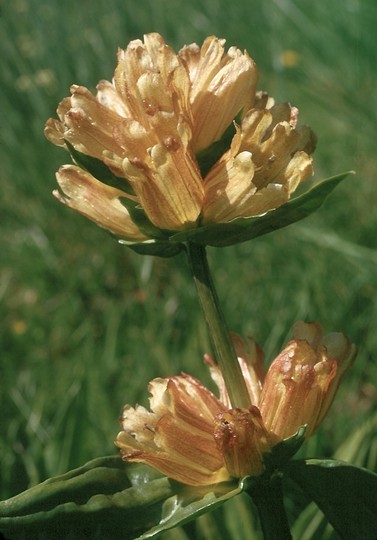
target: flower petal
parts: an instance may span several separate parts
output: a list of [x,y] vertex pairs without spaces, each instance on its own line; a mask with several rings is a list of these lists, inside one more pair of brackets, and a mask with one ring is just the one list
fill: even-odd
[[344,372],[350,367],[355,357],[356,349],[344,334],[330,334],[324,337],[322,327],[317,323],[304,323],[300,321],[295,324],[293,334],[294,338],[285,348],[272,363],[268,371],[263,387],[259,405],[266,427],[283,439],[293,435],[301,425],[307,424],[306,438],[310,436],[318,427],[327,413],[332,402]]
[[184,374],[166,379],[156,379],[149,384],[151,395],[151,413],[142,407],[133,408],[126,406],[123,413],[122,422],[123,431],[119,434],[115,442],[120,449],[124,459],[146,463],[175,479],[190,485],[204,485],[229,480],[229,475],[224,466],[223,458],[216,445],[213,435],[213,418],[225,409],[218,399],[195,378]]
[[234,47],[225,52],[225,40],[210,35],[199,48],[195,43],[184,47],[176,54],[156,32],[130,42],[125,50],[119,50],[113,83],[103,80],[98,83],[96,96],[83,86],[71,86],[71,96],[62,100],[57,111],[59,121],[49,119],[45,129],[46,137],[57,146],[68,147],[103,162],[118,179],[125,178],[133,187],[134,200],[155,228],[145,232],[153,241],[159,233],[155,229],[161,229],[167,245],[169,235],[164,232],[184,231],[209,224],[226,223],[235,219],[259,216],[284,204],[299,185],[312,174],[312,161],[309,155],[314,149],[315,139],[309,127],[297,127],[298,110],[286,103],[276,105],[269,95],[255,92],[258,74],[255,64],[248,54]]
[[[152,467],[169,477],[175,480],[185,484],[194,486],[215,484],[221,482],[228,481],[230,478],[229,474],[224,466],[214,471],[199,465],[192,460],[186,461],[180,456],[172,456],[166,452],[151,452],[144,450],[133,450],[130,446],[128,434],[123,431],[119,433],[115,443],[120,449],[122,457],[126,461],[143,463]],[[186,444],[190,444],[189,440]]]
[[193,118],[193,125],[194,131],[193,146],[195,153],[208,147],[215,141],[219,140],[226,129],[240,111],[249,109],[253,103],[258,75],[255,63],[246,52],[242,53],[238,48],[232,46],[226,54],[224,48],[225,40],[210,36],[204,42],[201,48],[194,45],[186,46],[179,52],[179,56],[187,65],[192,86],[190,96]]
[[154,145],[150,150],[148,158],[144,161],[137,159],[130,160],[126,158],[123,163],[124,174],[130,182],[148,216],[154,225],[162,229],[179,230],[194,226],[200,214],[203,196],[203,188],[200,173],[196,163],[188,152],[183,139],[170,137],[165,139],[163,144]]
[[127,210],[121,203],[119,199],[125,196],[125,193],[115,188],[108,186],[97,180],[87,172],[74,165],[63,165],[56,175],[58,182],[63,194],[56,190],[53,192],[55,197],[64,204],[77,211],[97,224],[114,234],[129,241],[142,241],[146,239],[132,220]]
[[205,180],[205,197],[203,207],[203,219],[204,223],[216,222],[217,223],[229,221],[242,215],[242,210],[254,195],[257,188],[253,185],[254,165],[252,159],[251,153],[245,151],[234,157],[230,153],[217,162],[208,174]]
[[222,414],[217,416],[215,424],[215,439],[219,449],[224,456],[226,466],[231,476],[241,478],[247,475],[258,476],[264,471],[263,454],[271,451],[271,447],[269,441],[269,434],[264,426],[260,412],[257,407],[252,406],[248,409],[232,409]]

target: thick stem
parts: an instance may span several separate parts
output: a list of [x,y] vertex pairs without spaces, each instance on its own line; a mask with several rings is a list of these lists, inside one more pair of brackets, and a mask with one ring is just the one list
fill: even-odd
[[216,354],[216,358],[220,366],[231,403],[233,407],[248,408],[251,404],[244,379],[242,373],[223,314],[221,310],[216,291],[211,276],[206,255],[205,247],[188,242],[188,255],[196,287],[212,343]]
[[283,502],[283,496],[281,483],[281,479],[278,475],[273,478],[259,482],[247,491],[257,508],[263,534],[264,540],[292,540],[288,521]]

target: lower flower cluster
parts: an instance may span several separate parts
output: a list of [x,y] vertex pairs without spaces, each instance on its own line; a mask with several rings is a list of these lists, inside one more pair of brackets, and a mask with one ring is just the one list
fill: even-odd
[[250,399],[250,406],[244,409],[232,407],[220,368],[209,356],[204,356],[212,377],[219,389],[218,398],[197,379],[185,373],[163,379],[159,378],[149,382],[150,411],[141,406],[125,406],[122,417],[122,429],[115,441],[124,460],[145,463],[177,481],[190,485],[208,485],[248,475],[255,476],[262,474],[265,468],[264,454],[269,453],[276,444],[295,434],[302,425],[306,425],[305,438],[309,437],[319,426],[329,409],[343,375],[355,359],[356,349],[346,336],[340,333],[334,333],[324,336],[321,326],[317,323],[296,322],[293,331],[293,336],[265,373],[263,367],[264,358],[261,349],[250,339],[247,344],[237,334],[232,337]]

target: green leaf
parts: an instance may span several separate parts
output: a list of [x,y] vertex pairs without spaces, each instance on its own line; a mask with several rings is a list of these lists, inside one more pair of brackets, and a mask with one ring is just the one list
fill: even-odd
[[198,487],[191,487],[187,486],[180,492],[176,495],[168,499],[164,505],[162,518],[159,524],[149,530],[140,536],[137,540],[143,540],[156,537],[162,532],[195,519],[203,514],[213,510],[221,505],[228,500],[238,495],[248,487],[249,481],[249,476],[242,480],[238,484],[229,482],[212,486]]
[[[350,462],[355,466],[376,470],[377,464],[377,414],[373,414],[368,418],[364,418],[362,424],[356,429],[351,432],[334,454],[334,459],[344,461]],[[303,538],[309,529],[313,538],[319,538],[323,539],[334,538],[333,528],[315,503],[311,502],[301,513],[294,522],[292,529],[292,534],[294,538]]]
[[138,243],[131,242],[124,240],[119,240],[119,243],[125,245],[134,251],[139,254],[163,257],[167,257],[166,258],[174,256],[180,253],[184,248],[183,244],[174,243],[169,243],[168,241],[150,240]]
[[0,530],[9,540],[28,539],[50,539],[119,538],[130,540],[140,535],[144,538],[151,538],[163,531],[190,520],[218,506],[244,489],[243,483],[231,482],[204,487],[190,487],[171,480],[144,465],[125,463],[118,457],[106,457],[94,460],[85,465],[66,474],[48,480],[6,501],[0,502]]
[[328,196],[343,179],[353,171],[351,171],[327,179],[318,184],[310,190],[300,196],[293,199],[275,210],[272,210],[259,217],[245,218],[238,218],[228,223],[208,225],[173,235],[170,239],[173,242],[182,242],[189,241],[205,245],[217,247],[224,247],[243,242],[274,231],[301,220],[315,212],[323,203]]
[[145,530],[149,524],[154,525],[158,520],[161,513],[161,503],[176,492],[169,481],[154,470],[139,464],[125,464],[119,456],[95,459],[84,466],[57,477],[52,478],[8,500],[0,502],[0,531],[10,540],[14,539],[87,538],[107,538],[107,533],[117,538],[122,530],[122,538],[131,539]]
[[289,462],[283,470],[319,507],[343,540],[376,540],[377,536],[377,474],[367,470],[340,461],[330,460],[309,459]]
[[[129,487],[133,484],[132,480],[134,472],[131,468],[125,473],[124,464],[119,457],[110,456],[93,460],[81,467],[59,476],[51,478],[6,501],[0,502],[0,516],[20,516],[54,507],[57,502],[68,501],[74,498],[76,502],[83,501],[89,496],[98,492],[111,493],[112,491]],[[147,474],[143,470],[141,474]],[[151,478],[147,477],[147,481]]]
[[282,441],[273,447],[271,452],[263,455],[266,468],[266,475],[270,476],[275,470],[279,469],[284,465],[298,452],[305,440],[306,424],[305,426],[300,427],[296,434]]
[[115,176],[103,161],[78,151],[74,147],[69,141],[65,140],[65,143],[75,163],[80,167],[84,169],[97,179],[110,186],[121,190],[130,195],[135,195],[133,190],[128,181],[124,178],[119,178]]

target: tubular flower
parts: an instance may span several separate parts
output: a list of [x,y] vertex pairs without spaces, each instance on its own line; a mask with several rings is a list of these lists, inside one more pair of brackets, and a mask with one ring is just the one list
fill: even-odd
[[[256,93],[257,71],[255,64],[248,54],[233,47],[225,51],[225,40],[210,36],[200,47],[195,44],[185,46],[177,54],[167,45],[159,34],[152,33],[139,40],[131,41],[125,50],[119,50],[113,82],[101,81],[94,96],[87,88],[75,85],[71,86],[71,96],[64,99],[57,109],[59,120],[49,119],[44,132],[51,142],[70,151],[76,164],[62,167],[56,176],[61,190],[53,192],[60,201],[85,215],[120,238],[133,242],[155,239],[161,234],[185,230],[212,223],[225,223],[236,218],[257,216],[285,203],[298,185],[312,174],[312,161],[309,155],[314,149],[314,136],[308,127],[297,128],[298,110],[288,104],[276,105],[266,94]],[[135,219],[135,209],[143,214],[144,220]],[[144,225],[146,221],[152,225],[147,231]]]
[[149,386],[150,397],[150,411],[141,406],[125,406],[121,421],[122,429],[115,441],[124,460],[145,463],[176,480],[189,485],[207,485],[248,475],[257,476],[264,472],[264,454],[270,452],[277,443],[295,434],[302,425],[307,424],[305,436],[309,437],[322,421],[330,406],[343,375],[355,358],[355,346],[351,344],[347,337],[339,333],[324,336],[320,324],[299,322],[294,326],[293,338],[273,362],[265,375],[263,369],[263,353],[251,339],[248,347],[238,336],[234,336],[235,347],[250,399],[250,407],[246,409],[232,408],[220,369],[208,355],[205,359],[220,393],[218,398],[195,378],[186,374],[152,381]]
[[259,401],[259,407],[267,428],[281,439],[287,438],[298,430],[301,425],[307,424],[305,435],[306,439],[317,429],[327,413],[331,405],[343,375],[352,363],[356,355],[356,348],[345,335],[338,333],[332,333],[324,336],[321,326],[317,323],[306,324],[300,321],[294,325],[293,338],[285,348],[272,363],[265,378]]

